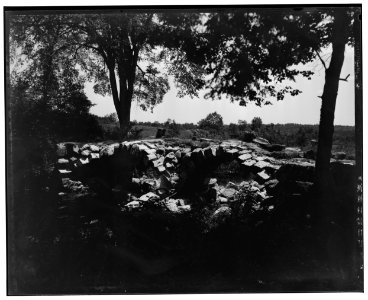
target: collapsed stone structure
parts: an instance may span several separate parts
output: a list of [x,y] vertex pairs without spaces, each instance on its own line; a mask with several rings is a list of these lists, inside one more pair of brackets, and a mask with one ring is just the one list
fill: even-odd
[[[61,143],[57,145],[57,171],[61,181],[59,196],[61,203],[65,204],[65,199],[79,201],[99,195],[103,202],[103,207],[109,206],[116,212],[132,213],[146,209],[156,209],[175,214],[186,214],[205,207],[210,207],[212,212],[210,221],[221,223],[225,219],[235,216],[247,221],[252,220],[252,216],[257,215],[256,222],[282,205],[282,199],[301,196],[310,191],[313,185],[314,167],[314,159],[304,158],[303,152],[297,148],[288,148],[282,145],[272,145],[266,140],[258,137],[251,142],[243,142],[238,140],[216,141],[203,138],[200,144],[186,143],[180,140],[167,140],[157,139],[134,141],[127,141],[120,143],[99,143],[95,144]],[[336,176],[341,178],[341,169],[346,176],[354,178],[353,161],[331,160],[340,173]],[[93,200],[85,200],[87,207]]]

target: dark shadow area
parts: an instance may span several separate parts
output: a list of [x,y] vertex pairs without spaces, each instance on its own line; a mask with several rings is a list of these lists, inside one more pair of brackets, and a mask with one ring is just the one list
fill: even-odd
[[[182,196],[193,205],[190,211],[179,214],[163,209],[160,203],[148,203],[139,209],[127,210],[123,204],[136,187],[130,183],[134,175],[140,174],[147,168],[121,147],[112,157],[103,157],[77,169],[69,179],[62,178],[53,170],[35,170],[31,164],[25,164],[21,146],[16,148],[14,164],[14,170],[23,170],[14,176],[14,201],[8,205],[8,212],[15,220],[9,240],[9,294],[17,294],[176,293],[206,293],[348,291],[360,291],[362,286],[362,260],[356,235],[357,227],[357,206],[355,173],[354,167],[342,169],[341,164],[331,165],[336,187],[324,195],[317,195],[312,188],[295,179],[308,179],[308,173],[299,173],[293,169],[287,170],[288,177],[280,171],[277,176],[281,182],[278,188],[266,187],[273,197],[263,201],[260,208],[254,209],[258,202],[245,193],[244,199],[224,204],[213,202],[210,194],[199,182],[209,176],[218,178],[219,183],[233,181],[239,185],[241,179],[252,180],[251,169],[246,172],[229,156],[218,164],[212,160],[190,173],[186,182],[182,177],[177,187],[178,197]],[[60,196],[61,182],[70,184],[68,192]],[[116,183],[122,186],[117,192]],[[292,175],[295,180],[288,180]]]

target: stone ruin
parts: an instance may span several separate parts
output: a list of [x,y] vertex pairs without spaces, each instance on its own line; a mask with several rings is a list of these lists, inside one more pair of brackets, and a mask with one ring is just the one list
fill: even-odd
[[[96,208],[107,208],[118,214],[132,214],[145,210],[151,210],[178,215],[190,214],[196,211],[200,211],[205,207],[211,211],[208,223],[220,223],[227,219],[235,217],[247,223],[257,224],[282,207],[286,200],[302,198],[305,194],[311,191],[314,174],[314,160],[305,156],[301,149],[269,144],[267,140],[257,137],[251,142],[244,142],[237,140],[216,141],[202,138],[200,143],[186,143],[180,140],[169,140],[157,139],[133,141],[126,141],[119,143],[89,143],[84,145],[77,143],[61,143],[57,145],[57,154],[58,158],[56,171],[60,181],[59,196],[61,209],[77,202],[82,211],[95,203],[92,199],[98,196],[100,204]],[[354,161],[332,159],[333,173],[339,183],[348,178],[354,178]]]

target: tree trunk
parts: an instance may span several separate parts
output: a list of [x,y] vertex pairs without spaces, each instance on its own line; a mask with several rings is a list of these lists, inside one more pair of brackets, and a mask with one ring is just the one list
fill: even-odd
[[121,72],[119,78],[119,83],[120,93],[118,93],[117,85],[117,81],[115,73],[115,66],[113,65],[109,67],[109,73],[110,85],[112,92],[113,99],[114,105],[119,121],[121,136],[121,138],[125,138],[129,130],[130,122],[130,113],[133,91],[128,90],[125,83],[125,78]]
[[327,191],[332,182],[330,171],[330,162],[334,129],[334,115],[341,71],[344,60],[344,53],[347,40],[348,20],[346,13],[342,10],[338,10],[335,15],[334,24],[332,35],[332,54],[330,64],[325,73],[325,82],[322,100],[320,120],[318,142],[318,147],[316,163],[316,185],[319,191]]
[[120,106],[119,117],[119,121],[122,138],[126,137],[128,133],[130,125],[130,116],[131,104],[132,98],[127,95],[124,97],[120,97],[120,102],[121,100]]

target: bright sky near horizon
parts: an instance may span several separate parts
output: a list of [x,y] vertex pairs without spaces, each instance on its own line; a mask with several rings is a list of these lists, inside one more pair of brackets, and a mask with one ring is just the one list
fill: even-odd
[[[303,92],[297,96],[286,96],[283,101],[271,100],[273,105],[259,107],[250,102],[247,106],[239,106],[237,102],[232,103],[227,99],[218,100],[204,99],[205,91],[201,91],[198,97],[192,99],[188,96],[181,98],[177,97],[177,92],[174,86],[171,85],[161,104],[157,105],[153,111],[142,111],[135,102],[132,104],[131,113],[131,120],[155,122],[153,121],[165,122],[168,118],[173,119],[178,123],[196,123],[211,113],[215,111],[221,114],[225,124],[236,123],[240,120],[245,120],[249,122],[255,117],[261,117],[264,123],[280,123],[319,124],[321,100],[318,96],[322,95],[325,80],[324,79],[325,72],[322,63],[318,60],[310,63],[303,67],[313,70],[315,73],[310,80],[298,76],[293,86]],[[341,77],[345,78],[349,73],[350,75],[348,82],[340,81],[335,114],[335,125],[355,125],[355,119],[354,70],[354,48],[346,47],[344,64],[341,73]],[[114,112],[114,108],[111,96],[102,97],[93,92],[93,83],[86,84],[86,93],[89,98],[95,105],[91,110],[91,113],[101,116]],[[328,66],[330,58],[331,50],[327,49],[322,55]]]

